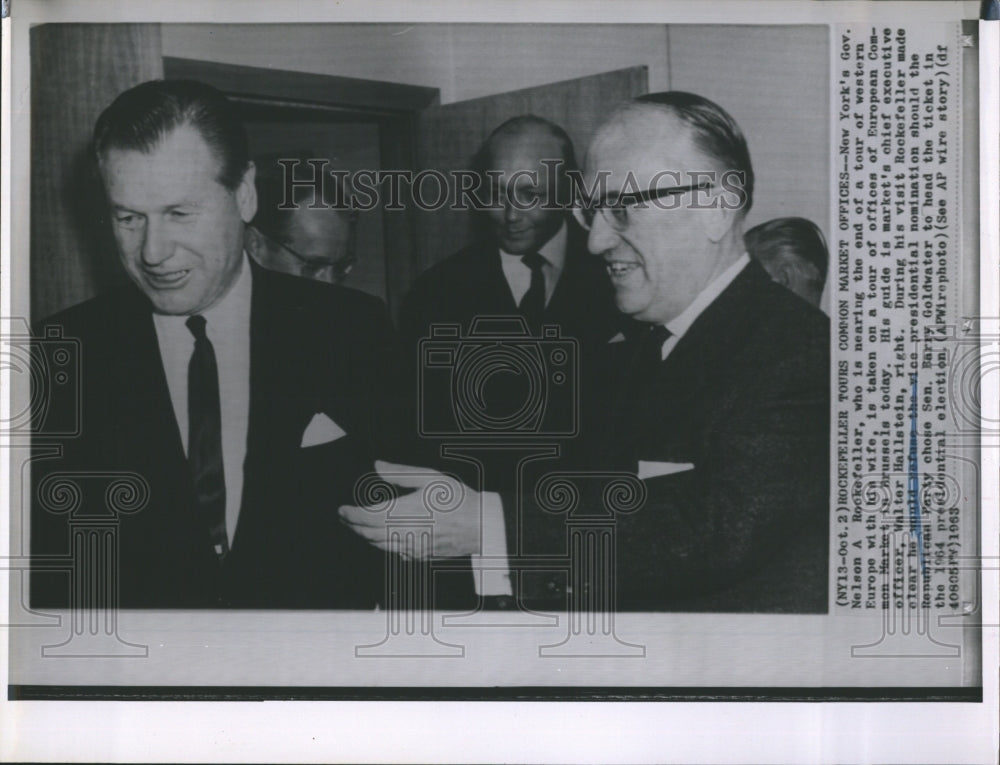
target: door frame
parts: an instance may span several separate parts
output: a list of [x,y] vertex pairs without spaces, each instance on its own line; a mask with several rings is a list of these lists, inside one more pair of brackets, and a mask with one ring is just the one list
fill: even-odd
[[[376,122],[379,129],[379,149],[382,167],[410,171],[415,168],[417,116],[424,108],[440,104],[440,90],[436,88],[330,75],[230,64],[193,59],[163,56],[164,77],[172,79],[196,79],[219,89],[237,103],[263,105],[291,114],[301,110],[313,111],[320,109],[348,118]],[[403,210],[383,210],[383,233],[385,252],[387,304],[395,316],[400,302],[416,275],[417,257],[414,247],[416,229],[410,205],[404,203]]]

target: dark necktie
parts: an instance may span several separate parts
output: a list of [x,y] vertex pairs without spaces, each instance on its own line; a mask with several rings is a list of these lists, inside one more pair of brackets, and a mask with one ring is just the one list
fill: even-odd
[[613,464],[623,451],[623,444],[633,444],[637,434],[643,431],[650,421],[652,407],[651,400],[661,398],[652,386],[662,362],[662,346],[672,333],[662,325],[651,326],[638,322],[630,323],[625,332],[630,349],[623,347],[624,356],[612,399],[610,419],[606,422],[606,431],[595,447],[597,455]]
[[664,325],[654,325],[640,335],[639,346],[636,354],[635,367],[635,380],[645,383],[651,381],[662,361],[662,345],[673,335]]
[[530,253],[522,257],[522,261],[531,271],[531,280],[529,288],[522,298],[519,304],[519,309],[533,331],[537,333],[540,328],[545,307],[545,281],[543,268],[546,263],[544,257],[537,253]]
[[212,544],[221,559],[229,552],[225,521],[226,496],[222,450],[220,402],[217,364],[213,347],[206,333],[206,320],[202,315],[192,315],[185,323],[196,340],[188,371],[188,459],[192,472],[198,513],[204,519],[209,531]]

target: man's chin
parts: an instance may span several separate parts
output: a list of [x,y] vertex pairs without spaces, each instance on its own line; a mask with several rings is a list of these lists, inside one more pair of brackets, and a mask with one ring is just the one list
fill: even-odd
[[498,235],[497,240],[500,247],[506,252],[513,255],[522,255],[538,250],[533,237],[525,235],[518,237],[512,237],[508,235]]
[[145,290],[145,294],[152,304],[154,312],[165,315],[190,315],[199,312],[198,303],[189,296],[178,294],[166,294],[162,291]]
[[530,246],[520,243],[501,240],[499,244],[501,249],[508,254],[522,256],[532,251]]

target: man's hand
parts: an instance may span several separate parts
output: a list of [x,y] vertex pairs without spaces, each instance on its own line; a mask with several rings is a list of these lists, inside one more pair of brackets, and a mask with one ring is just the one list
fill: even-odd
[[[375,463],[378,479],[359,482],[356,499],[370,503],[359,506],[344,505],[338,509],[341,520],[353,531],[381,550],[400,554],[405,559],[425,559],[429,557],[457,557],[479,553],[481,545],[482,495],[453,477],[431,469],[385,462],[378,459]],[[422,519],[433,525],[433,549],[399,549],[398,543],[391,542],[386,528],[396,521],[411,521]],[[387,484],[414,490],[399,497],[391,497]]]

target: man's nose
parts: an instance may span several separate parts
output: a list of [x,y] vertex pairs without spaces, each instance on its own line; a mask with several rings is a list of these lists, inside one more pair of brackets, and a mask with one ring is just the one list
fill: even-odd
[[164,262],[172,255],[173,245],[164,225],[149,219],[145,228],[145,234],[143,242],[141,256],[144,264],[148,266],[156,266]]
[[588,250],[591,254],[600,255],[613,248],[619,242],[619,234],[607,221],[603,213],[597,210],[591,223],[587,241]]
[[515,223],[521,216],[523,211],[519,209],[516,203],[512,202],[508,197],[503,200],[504,208],[504,219],[506,223]]

